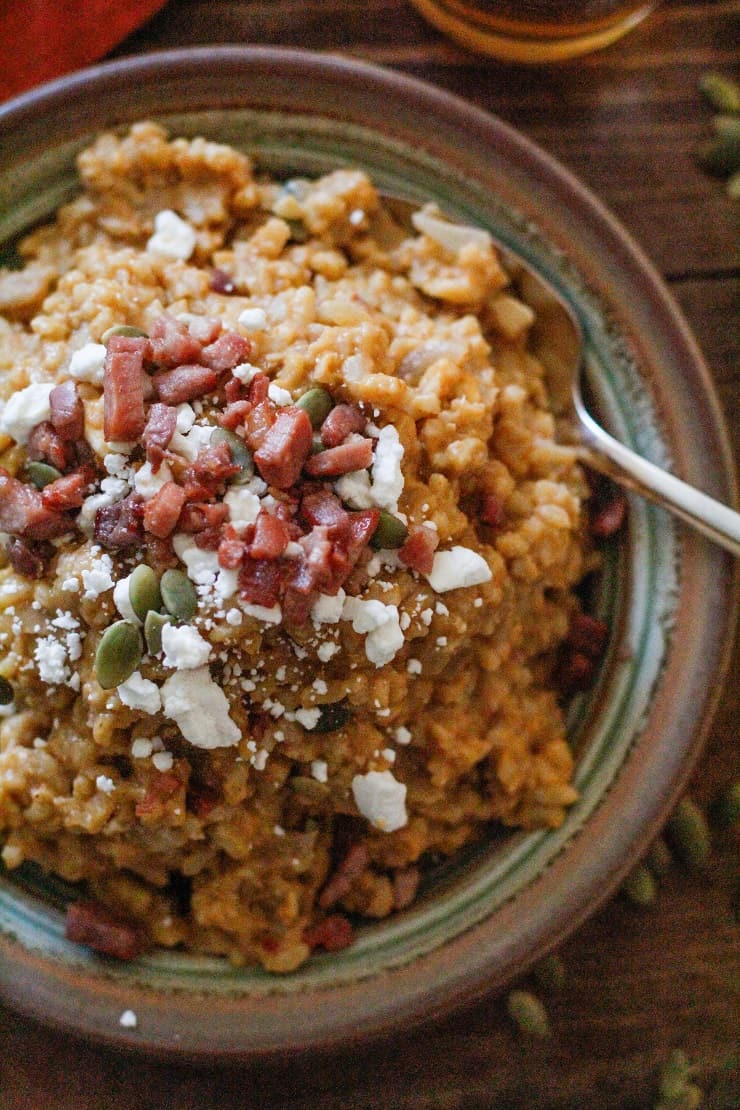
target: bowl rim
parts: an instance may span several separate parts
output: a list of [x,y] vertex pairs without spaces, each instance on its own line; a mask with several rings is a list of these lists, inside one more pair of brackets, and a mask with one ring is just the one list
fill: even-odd
[[[540,955],[558,944],[613,893],[659,828],[686,782],[706,736],[729,663],[737,582],[732,576],[730,556],[708,548],[702,539],[682,532],[680,560],[684,582],[698,576],[698,587],[683,603],[683,622],[700,599],[702,583],[713,582],[716,591],[701,626],[702,668],[692,675],[694,696],[689,717],[673,722],[665,698],[656,700],[655,722],[674,736],[671,748],[636,752],[626,760],[602,805],[589,819],[590,838],[576,834],[561,857],[514,899],[527,927],[492,972],[492,953],[496,943],[489,918],[408,965],[356,982],[312,992],[290,1001],[291,1019],[272,1040],[200,1046],[195,1039],[145,1039],[116,1028],[98,1027],[84,1011],[86,990],[76,971],[53,965],[4,936],[0,938],[0,966],[14,964],[25,989],[0,983],[0,998],[30,1015],[90,1038],[154,1054],[213,1060],[310,1051],[379,1036],[410,1022],[429,1021],[506,983]],[[461,98],[406,75],[341,56],[277,47],[232,45],[157,51],[100,64],[48,83],[0,106],[0,140],[21,141],[33,152],[50,144],[50,117],[85,135],[93,129],[78,106],[94,97],[102,104],[136,80],[142,84],[168,77],[206,81],[185,104],[194,110],[208,100],[208,70],[254,76],[272,72],[298,84],[314,74],[355,96],[383,94],[407,115],[415,113],[465,135],[465,147],[456,157],[468,169],[475,152],[504,150],[517,176],[545,181],[550,194],[572,219],[597,234],[619,269],[640,278],[648,311],[660,326],[662,344],[688,378],[707,442],[702,460],[678,454],[677,465],[690,477],[697,466],[717,497],[737,501],[729,437],[708,370],[682,315],[652,264],[609,210],[569,170],[511,126]],[[95,980],[101,1007],[127,1009],[126,988],[113,980]],[[152,994],[147,1003],[151,1020],[166,1023],[168,1001]],[[690,662],[685,645],[673,644],[673,673],[688,673]],[[242,1000],[219,999],[221,1018],[238,1023]],[[179,1010],[194,1021],[202,1009],[202,1000],[177,997]],[[544,894],[561,891],[567,878],[572,891],[550,915]],[[68,997],[63,1020],[53,999],[61,989]],[[577,874],[576,886],[564,871],[566,857]],[[621,828],[607,823],[613,810],[622,814]],[[275,1017],[275,1007],[268,997],[263,1006]],[[650,772],[657,766],[662,772],[653,785]],[[504,915],[510,920],[515,907],[504,906]],[[576,266],[583,248],[574,243]],[[80,1009],[77,1021],[70,1016],[74,1004]],[[344,111],[338,96],[337,118]],[[255,98],[240,101],[258,107]]]

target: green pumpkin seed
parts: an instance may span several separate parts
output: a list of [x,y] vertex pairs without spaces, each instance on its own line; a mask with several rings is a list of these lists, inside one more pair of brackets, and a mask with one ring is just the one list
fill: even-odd
[[381,510],[378,524],[370,542],[372,547],[377,550],[382,549],[397,549],[404,545],[408,536],[408,529],[403,521],[384,510]]
[[651,872],[646,866],[640,865],[627,877],[622,888],[623,892],[630,901],[639,906],[647,906],[654,902],[656,895],[655,881]]
[[740,141],[732,137],[720,135],[715,138],[704,143],[697,148],[696,155],[697,160],[705,171],[715,176],[722,177],[727,177],[735,173],[740,167]]
[[143,622],[148,612],[152,610],[158,610],[162,602],[159,584],[156,574],[148,565],[142,564],[135,568],[129,579],[129,598],[133,609],[139,619]]
[[663,878],[669,871],[672,863],[672,856],[669,848],[666,842],[662,837],[658,837],[652,844],[645,861],[647,865],[655,877],[659,879]]
[[514,990],[509,993],[507,1000],[507,1012],[522,1033],[542,1038],[549,1037],[551,1032],[547,1013],[541,1001],[533,994],[527,991],[519,990]]
[[62,477],[61,472],[51,465],[37,461],[32,461],[27,463],[25,470],[28,478],[33,485],[38,489],[42,489],[51,483]]
[[210,439],[211,445],[216,446],[221,443],[225,443],[229,448],[233,462],[240,467],[240,471],[231,479],[236,484],[242,484],[250,480],[254,476],[255,470],[252,455],[243,439],[234,432],[228,429],[219,427],[214,429]]
[[162,600],[166,609],[176,620],[191,621],[197,611],[197,595],[193,584],[184,572],[174,569],[169,569],[164,573],[160,582],[160,588]]
[[711,848],[711,837],[705,817],[701,810],[691,798],[687,796],[681,800],[668,821],[667,830],[675,850],[684,865],[691,869],[700,869],[706,864]]
[[679,1049],[673,1049],[661,1071],[660,1084],[660,1097],[670,1101],[680,1098],[686,1087],[691,1074],[691,1066],[685,1053]]
[[734,782],[725,787],[714,800],[711,812],[713,820],[721,829],[731,829],[740,822],[740,782]]
[[352,719],[352,713],[345,699],[338,702],[320,705],[320,716],[317,723],[312,731],[316,733],[327,733],[335,731],[347,724]]
[[307,413],[312,425],[315,429],[319,428],[333,407],[333,400],[330,394],[322,388],[317,387],[309,390],[297,400],[296,405]]
[[8,705],[12,703],[14,699],[14,688],[8,679],[3,676],[0,676],[0,705]]
[[564,986],[566,978],[566,969],[562,958],[556,954],[551,954],[540,961],[533,967],[532,974],[540,987],[549,991],[558,991]]
[[165,625],[172,623],[172,617],[168,614],[162,614],[151,609],[147,613],[144,622],[144,635],[148,651],[150,655],[155,656],[159,655],[163,650],[162,643],[162,630]]
[[126,681],[140,664],[143,654],[143,646],[141,636],[137,627],[129,621],[121,620],[110,626],[104,633],[98,645],[95,658],[95,675],[100,686],[104,689],[111,689]]
[[736,114],[740,111],[740,86],[731,79],[717,72],[709,72],[700,77],[699,88],[711,105],[720,112]]
[[310,802],[324,802],[329,795],[329,789],[327,785],[311,777],[303,776],[294,776],[289,781],[290,788],[299,796]]
[[101,342],[106,345],[112,336],[118,336],[136,338],[148,338],[148,333],[142,329],[131,325],[119,324],[111,327],[106,330],[101,337]]

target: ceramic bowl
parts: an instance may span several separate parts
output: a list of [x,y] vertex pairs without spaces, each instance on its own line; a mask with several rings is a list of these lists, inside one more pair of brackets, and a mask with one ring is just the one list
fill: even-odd
[[[315,1048],[375,1034],[432,1014],[502,985],[573,929],[610,895],[656,833],[689,773],[708,723],[726,657],[732,606],[732,570],[730,558],[656,508],[634,500],[627,535],[608,550],[596,606],[615,632],[595,689],[573,702],[569,717],[580,797],[560,830],[492,836],[428,875],[414,908],[385,921],[362,927],[354,947],[318,957],[284,978],[173,952],[158,952],[126,965],[104,961],[64,940],[62,909],[70,888],[31,869],[0,876],[0,997],[27,1013],[99,1040],[208,1060]],[[450,216],[487,227],[539,269],[569,300],[582,322],[589,387],[605,423],[626,444],[727,503],[734,500],[729,453],[716,399],[698,350],[670,296],[633,241],[591,194],[552,159],[502,122],[428,85],[354,61],[277,48],[219,47],[156,54],[93,68],[34,91],[0,109],[0,244],[49,214],[75,191],[74,155],[99,130],[150,116],[175,132],[233,143],[275,174],[314,174],[346,163],[363,166],[383,190],[438,202]],[[137,1012],[137,1029],[122,1029],[118,1019],[125,1008]]]

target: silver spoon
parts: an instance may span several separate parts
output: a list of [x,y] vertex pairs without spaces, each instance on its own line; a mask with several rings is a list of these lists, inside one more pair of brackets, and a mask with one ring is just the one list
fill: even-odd
[[[503,264],[522,300],[534,310],[537,319],[531,333],[533,349],[545,366],[557,410],[569,409],[577,421],[578,454],[581,461],[593,469],[607,475],[618,484],[659,504],[736,556],[740,555],[740,514],[677,478],[626,447],[604,430],[587,411],[582,397],[580,381],[582,362],[583,338],[580,326],[571,309],[553,287],[524,261],[487,232],[471,228],[475,234],[485,235],[498,252]],[[405,229],[415,225],[415,217],[420,211],[418,205],[403,198],[382,194],[383,205],[396,224]]]

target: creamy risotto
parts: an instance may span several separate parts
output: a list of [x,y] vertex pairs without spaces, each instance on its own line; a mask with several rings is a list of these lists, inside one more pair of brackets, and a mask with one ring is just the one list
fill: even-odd
[[140,123],[123,137],[106,133],[79,156],[81,194],[21,244],[24,267],[0,273],[0,529],[5,533],[0,582],[0,827],[6,868],[29,861],[84,887],[68,912],[68,936],[110,955],[129,958],[148,944],[183,947],[287,972],[317,948],[341,948],[361,918],[381,918],[413,902],[422,864],[451,854],[495,823],[526,828],[559,825],[574,799],[573,764],[553,679],[557,649],[573,629],[574,589],[588,567],[584,504],[588,490],[571,448],[557,444],[543,370],[526,346],[534,313],[516,298],[485,232],[449,226],[432,210],[421,211],[411,232],[394,225],[365,174],[345,168],[315,180],[270,181],[241,152],[201,139],[171,139],[153,123]]

